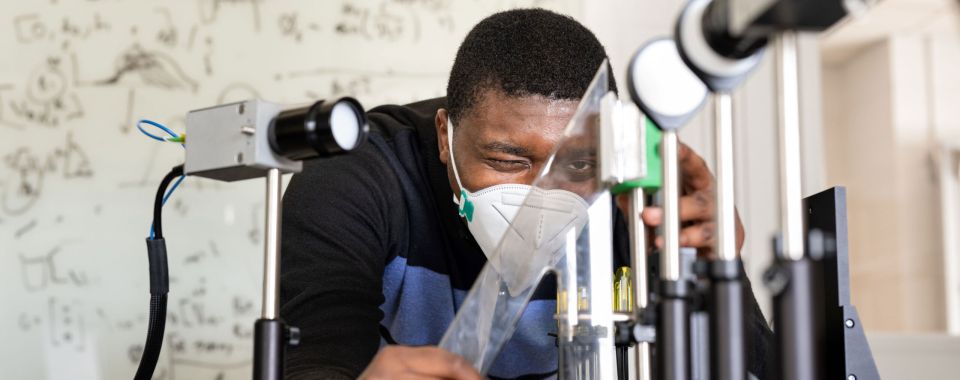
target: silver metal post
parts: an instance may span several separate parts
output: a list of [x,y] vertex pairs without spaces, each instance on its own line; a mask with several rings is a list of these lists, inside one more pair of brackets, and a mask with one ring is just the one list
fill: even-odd
[[733,108],[730,92],[717,92],[714,97],[716,134],[715,138],[716,148],[716,181],[717,201],[716,205],[717,245],[717,257],[721,260],[733,261],[737,259],[736,242],[736,225],[735,206],[733,142]]
[[782,257],[777,259],[780,270],[789,280],[789,285],[779,290],[775,296],[774,315],[778,338],[779,378],[786,380],[812,380],[820,378],[820,357],[821,351],[816,326],[813,267],[816,263],[805,258],[801,189],[799,94],[797,58],[797,35],[795,31],[782,31],[777,40],[777,71],[779,88],[780,134],[780,153],[782,240]]
[[797,34],[793,31],[783,31],[777,40],[777,72],[779,91],[780,156],[781,212],[782,240],[782,251],[786,259],[799,260],[803,258],[804,246],[802,204],[800,136],[799,91],[797,48]]
[[736,243],[735,183],[733,155],[733,110],[731,93],[721,90],[714,95],[716,159],[716,189],[717,259],[711,263],[710,316],[709,344],[710,348],[710,378],[716,380],[744,380],[746,375],[744,320],[744,310],[740,277],[740,264],[738,259]]
[[664,130],[662,137],[662,158],[664,166],[663,191],[664,202],[663,213],[663,224],[664,250],[660,256],[661,266],[661,280],[678,281],[680,277],[680,265],[679,238],[680,230],[679,205],[680,191],[678,157],[678,139],[676,130]]
[[265,244],[263,274],[262,319],[278,319],[279,299],[280,239],[281,190],[282,185],[280,169],[268,169],[266,180],[266,209]]
[[[631,244],[632,278],[635,297],[634,314],[634,321],[640,321],[640,312],[648,306],[647,248],[645,225],[640,217],[645,205],[645,196],[643,188],[637,187],[631,190],[630,197],[628,224]],[[651,345],[646,342],[639,342],[635,349],[636,369],[634,379],[641,380],[652,380],[651,365]]]

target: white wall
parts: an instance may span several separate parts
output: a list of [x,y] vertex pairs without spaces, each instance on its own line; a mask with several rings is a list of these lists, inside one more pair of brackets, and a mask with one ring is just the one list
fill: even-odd
[[[848,184],[852,284],[853,297],[868,331],[944,331],[946,327],[943,237],[956,236],[960,231],[943,231],[938,177],[934,156],[942,144],[954,144],[960,133],[960,110],[957,106],[960,95],[960,34],[938,26],[957,22],[948,8],[932,8],[940,12],[923,12],[918,20],[911,13],[880,8],[877,14],[884,18],[850,25],[825,41],[828,51],[847,34],[866,35],[864,25],[873,24],[879,27],[875,37],[864,39],[858,44],[845,44],[842,54],[830,53],[823,66],[824,99],[824,135],[827,148],[827,181]],[[913,19],[912,23],[897,27],[886,19]],[[891,3],[894,10],[902,5]]]

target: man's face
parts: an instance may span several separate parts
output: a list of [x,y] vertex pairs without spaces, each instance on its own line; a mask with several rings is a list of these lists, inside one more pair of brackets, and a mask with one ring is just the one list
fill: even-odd
[[[461,181],[468,191],[474,191],[500,184],[531,184],[545,164],[557,143],[562,137],[566,125],[576,110],[578,100],[553,100],[539,95],[518,97],[508,96],[497,90],[488,90],[482,94],[474,107],[463,115],[460,121],[454,128],[457,132],[454,136],[454,153]],[[442,109],[437,113],[436,120],[440,160],[446,164],[451,187],[457,195],[461,190],[456,182],[449,157],[447,134],[452,132],[447,123],[447,111]],[[566,164],[574,171],[592,171],[595,166],[594,162],[584,160]]]

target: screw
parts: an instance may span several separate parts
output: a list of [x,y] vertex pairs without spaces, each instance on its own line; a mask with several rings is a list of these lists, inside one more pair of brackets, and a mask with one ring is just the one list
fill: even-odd
[[851,374],[847,376],[847,380],[857,380],[857,377],[853,374]]
[[[847,328],[852,328],[855,326],[855,322],[851,319],[846,319],[844,323]],[[854,379],[850,379],[853,380],[855,380],[855,376]]]

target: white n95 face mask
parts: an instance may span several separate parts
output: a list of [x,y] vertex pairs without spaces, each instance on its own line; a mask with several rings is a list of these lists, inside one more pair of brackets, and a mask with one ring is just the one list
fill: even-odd
[[[456,181],[461,190],[459,196],[454,194],[453,200],[459,207],[459,214],[466,220],[468,228],[487,258],[498,272],[504,274],[503,269],[512,268],[511,272],[532,268],[521,268],[526,258],[517,256],[522,254],[529,255],[544,253],[553,254],[565,245],[567,232],[572,229],[578,233],[586,223],[589,204],[577,194],[561,189],[546,190],[523,184],[500,184],[472,192],[466,189],[461,182],[453,151],[453,125],[449,118],[447,138],[450,160]],[[496,249],[507,233],[511,234],[505,245],[511,245],[498,255]],[[527,209],[520,220],[513,221],[522,207]]]

